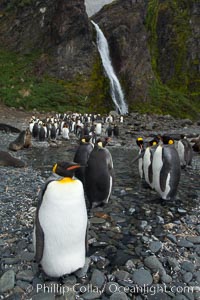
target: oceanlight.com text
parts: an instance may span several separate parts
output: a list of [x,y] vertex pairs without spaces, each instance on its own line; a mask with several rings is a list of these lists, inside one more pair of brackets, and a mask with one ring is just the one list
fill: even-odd
[[[124,286],[119,286],[118,284],[110,282],[109,287],[109,291],[112,295],[113,294],[117,292],[123,292],[129,294],[145,294],[154,295],[158,293],[165,293],[170,291],[171,292],[175,294],[189,293],[193,293],[199,291],[200,291],[200,287],[184,286],[168,286],[164,284],[161,285],[157,284],[149,286],[147,285],[141,285],[143,286],[135,285],[130,286],[132,287]],[[99,296],[103,294],[105,290],[105,286],[101,289],[98,288],[98,287],[91,284],[86,285],[82,285],[79,283],[77,283],[71,286],[70,286],[58,284],[52,284],[48,285],[44,284],[37,284],[37,293],[43,292],[44,293],[51,293],[60,294],[64,295],[70,292],[75,292],[79,291],[82,295],[83,294],[87,292],[92,292],[99,293]]]

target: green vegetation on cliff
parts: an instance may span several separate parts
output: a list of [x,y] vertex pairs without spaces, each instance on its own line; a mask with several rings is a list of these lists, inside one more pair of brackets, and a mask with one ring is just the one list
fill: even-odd
[[193,1],[181,0],[168,0],[164,1],[156,0],[150,0],[148,4],[148,8],[146,20],[146,28],[150,34],[149,43],[152,67],[156,78],[154,82],[150,84],[149,93],[151,101],[151,109],[157,112],[164,113],[169,113],[174,116],[196,118],[200,112],[200,105],[199,101],[200,91],[198,90],[199,76],[198,72],[193,68],[194,64],[199,64],[199,61],[195,60],[191,61],[188,57],[188,41],[192,34],[190,23],[190,11]]
[[38,77],[38,65],[43,58],[43,54],[38,53],[34,53],[27,55],[21,55],[3,50],[0,50],[0,66],[1,70],[0,75],[0,102],[1,102],[9,106],[22,107],[27,110],[31,110],[35,108],[41,111],[50,111],[52,110],[60,112],[68,110],[82,112],[108,112],[112,107],[112,102],[109,95],[109,85],[108,80],[104,75],[100,60],[98,58],[95,63],[90,78],[85,78],[80,75],[69,81],[60,80],[43,74]]

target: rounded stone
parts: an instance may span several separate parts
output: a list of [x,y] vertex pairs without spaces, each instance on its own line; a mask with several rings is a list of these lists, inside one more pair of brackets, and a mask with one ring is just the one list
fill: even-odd
[[133,280],[137,285],[142,286],[147,285],[151,285],[153,281],[153,279],[150,272],[144,269],[142,269],[134,271],[133,276],[132,275]]

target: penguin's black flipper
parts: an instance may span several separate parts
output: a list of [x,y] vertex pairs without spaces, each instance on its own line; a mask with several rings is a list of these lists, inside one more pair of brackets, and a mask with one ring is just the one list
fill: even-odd
[[89,249],[88,238],[89,226],[89,222],[88,220],[87,225],[85,237],[85,242],[86,256],[87,256]]
[[169,156],[167,152],[166,153],[165,148],[163,148],[162,153],[163,166],[162,167],[160,173],[160,187],[162,192],[164,192],[165,191],[167,178],[170,171],[170,165],[169,160],[170,162],[170,157],[167,156]]
[[43,255],[44,245],[44,233],[39,221],[39,210],[41,206],[43,199],[43,197],[49,183],[60,178],[60,176],[53,174],[52,176],[48,178],[41,190],[38,197],[38,203],[36,212],[35,225],[35,230],[36,248],[35,259],[37,263],[40,263],[41,260]]

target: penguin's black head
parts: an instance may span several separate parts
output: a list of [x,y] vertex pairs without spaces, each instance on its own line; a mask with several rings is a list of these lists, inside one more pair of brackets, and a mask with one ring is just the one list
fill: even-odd
[[158,145],[159,141],[159,138],[158,137],[154,137],[150,142],[149,140],[149,146],[153,146]]
[[80,140],[81,145],[82,144],[87,143],[89,143],[91,138],[88,134],[87,136],[83,136]]
[[144,142],[142,137],[138,137],[136,141],[137,145],[142,149],[143,148]]
[[68,177],[72,178],[74,175],[74,173],[76,169],[81,167],[81,165],[73,162],[58,162],[58,163],[54,165],[53,170],[53,172],[63,177]]
[[161,137],[161,139],[163,143],[163,144],[168,145],[169,144],[170,145],[174,144],[174,141],[170,136],[164,135]]

